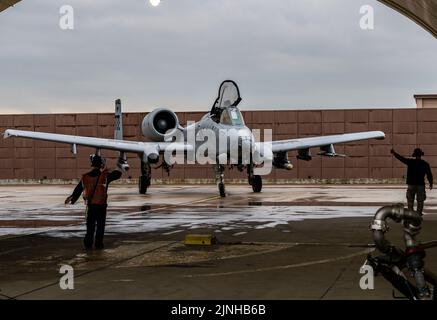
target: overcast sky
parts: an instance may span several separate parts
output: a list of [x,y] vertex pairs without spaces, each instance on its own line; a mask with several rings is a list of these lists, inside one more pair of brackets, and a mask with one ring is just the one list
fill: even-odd
[[[151,6],[147,0],[61,0],[24,1],[0,14],[0,113],[113,112],[113,100],[121,97],[125,111],[149,111],[156,107],[164,106],[180,110],[206,110],[210,108],[222,80],[233,79],[239,84],[243,100],[242,109],[378,108],[403,107],[415,107],[413,93],[437,93],[437,41],[424,30],[398,13],[372,0],[165,0],[156,8]],[[375,8],[375,31],[364,31],[359,28],[360,7],[367,4]],[[59,28],[59,8],[66,3],[75,9],[75,29],[66,31]]]

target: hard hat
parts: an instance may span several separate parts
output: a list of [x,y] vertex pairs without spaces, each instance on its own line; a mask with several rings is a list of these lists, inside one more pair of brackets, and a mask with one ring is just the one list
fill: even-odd
[[417,157],[424,156],[424,151],[423,153],[422,149],[418,148],[416,148],[413,153],[412,156],[413,157]]
[[90,156],[91,166],[94,167],[103,167],[105,164],[105,159],[99,155],[95,154],[91,155]]

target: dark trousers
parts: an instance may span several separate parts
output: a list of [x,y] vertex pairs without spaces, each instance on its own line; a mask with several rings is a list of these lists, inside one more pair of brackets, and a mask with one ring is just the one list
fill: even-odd
[[414,210],[414,202],[416,198],[417,200],[417,210],[416,210],[421,216],[423,213],[424,203],[426,199],[426,193],[425,186],[417,185],[408,185],[407,193],[406,195],[408,203],[408,207],[410,210]]
[[86,234],[84,240],[84,244],[87,249],[92,248],[94,241],[95,237],[95,248],[103,248],[103,241],[105,228],[107,208],[107,205],[88,205],[86,211],[86,228],[87,226]]

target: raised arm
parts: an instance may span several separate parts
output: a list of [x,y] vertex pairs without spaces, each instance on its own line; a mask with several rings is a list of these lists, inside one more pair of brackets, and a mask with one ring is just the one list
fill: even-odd
[[110,170],[108,173],[108,183],[112,182],[121,178],[122,174],[123,173],[119,170],[115,169],[114,170]]
[[408,165],[409,161],[409,159],[402,156],[396,152],[392,149],[391,152],[395,157],[397,159],[403,163],[407,165]]

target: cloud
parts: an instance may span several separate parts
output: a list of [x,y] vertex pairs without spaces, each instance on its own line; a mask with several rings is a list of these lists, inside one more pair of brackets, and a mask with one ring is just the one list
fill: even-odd
[[239,83],[243,98],[242,109],[412,107],[414,93],[437,90],[436,41],[418,26],[397,13],[373,0],[366,1],[375,8],[375,31],[362,31],[359,27],[359,9],[363,2],[358,0],[279,0],[275,1],[247,0],[166,0],[157,8],[151,7],[147,1],[73,0],[68,3],[75,9],[75,31],[62,31],[59,27],[59,8],[66,2],[57,0],[41,0],[37,2],[24,0],[18,5],[0,14],[0,71],[0,113],[12,111],[35,113],[58,112],[112,112],[114,99],[122,97],[125,111],[147,111],[159,106],[167,106],[179,110],[207,110],[213,102],[219,83],[229,77]]

